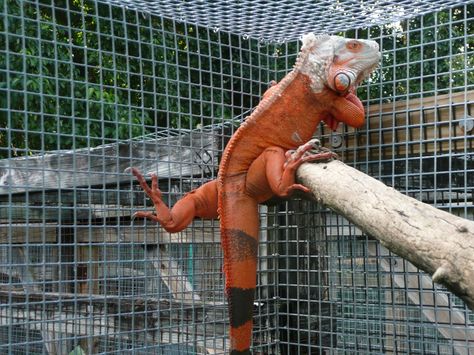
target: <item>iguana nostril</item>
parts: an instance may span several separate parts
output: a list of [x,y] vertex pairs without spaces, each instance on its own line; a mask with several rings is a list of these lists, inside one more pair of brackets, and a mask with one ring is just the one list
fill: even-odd
[[349,76],[345,73],[339,73],[335,76],[334,81],[334,86],[336,90],[340,92],[344,92],[347,91],[351,84],[351,80]]

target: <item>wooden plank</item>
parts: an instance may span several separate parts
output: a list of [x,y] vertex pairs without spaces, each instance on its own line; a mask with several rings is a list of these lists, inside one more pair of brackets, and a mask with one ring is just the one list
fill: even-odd
[[87,294],[97,294],[99,290],[99,272],[100,262],[99,264],[100,253],[98,247],[82,246],[78,245],[77,248],[77,252],[78,256],[76,265],[77,289],[78,293]]
[[178,301],[192,302],[193,301],[199,301],[200,299],[199,295],[194,291],[193,287],[177,262],[169,255],[164,246],[156,246],[149,249],[148,254],[151,258],[151,262],[156,270],[160,275],[161,279],[168,288],[174,299]]
[[[218,220],[197,220],[193,222],[192,226],[178,233],[170,233],[164,230],[160,225],[147,221],[136,221],[131,225],[104,226],[86,225],[77,225],[72,228],[76,244],[107,244],[114,243],[155,244],[180,244],[184,243],[201,244],[213,244],[220,243],[220,233]],[[20,223],[18,224],[0,224],[0,244],[33,244],[56,243],[58,234],[58,223]]]
[[380,114],[380,112],[404,112],[408,109],[412,110],[418,108],[450,105],[454,103],[470,103],[474,102],[474,91],[465,91],[447,94],[411,99],[407,101],[397,101],[389,103],[385,103],[380,105],[370,105],[367,111],[369,116],[375,116]]
[[[76,198],[73,191],[67,191],[64,196],[57,191],[46,191],[38,192],[36,198],[32,199],[31,196],[36,194],[14,194],[15,198],[10,201],[5,196],[0,196],[0,200],[3,197],[4,201],[0,203],[0,223],[9,223],[13,222],[18,223],[22,221],[31,222],[48,221],[46,222],[59,221],[63,224],[80,221],[89,221],[95,219],[117,218],[130,217],[138,210],[152,208],[152,202],[145,195],[141,188],[130,185],[130,191],[121,191],[127,187],[119,186],[121,187],[114,186],[112,191],[103,190],[101,194],[94,192],[89,199],[87,192],[81,191]],[[186,184],[182,184],[184,189],[192,189]],[[164,197],[165,203],[168,197],[165,193]],[[92,202],[93,198],[95,203]]]
[[[214,323],[206,325],[205,333],[201,335],[195,331],[198,325],[186,325],[174,323],[175,327],[171,328],[157,329],[147,330],[144,323],[136,324],[134,329],[130,323],[130,329],[123,328],[129,322],[122,320],[115,320],[116,316],[112,317],[102,314],[92,314],[88,312],[75,312],[71,310],[53,310],[48,312],[50,317],[46,323],[39,312],[15,307],[7,308],[1,307],[0,312],[0,326],[17,326],[40,331],[45,330],[52,334],[67,334],[71,336],[86,337],[93,339],[110,337],[114,340],[131,341],[145,343],[149,345],[172,344],[187,344],[191,347],[195,346],[203,352],[223,354],[224,348],[229,349],[230,342],[222,336],[216,339],[216,335],[222,334],[224,331],[213,331],[213,327],[225,328],[224,321]],[[51,341],[60,341],[54,337]],[[68,354],[66,352],[57,354]],[[144,327],[137,331],[142,326]]]
[[130,207],[126,206],[105,204],[76,204],[75,209],[76,219],[80,220],[101,219],[123,217],[128,217],[132,216],[134,212]]
[[[352,129],[346,127],[342,146],[334,150],[342,156],[345,161],[356,161],[387,159],[423,154],[446,153],[461,153],[474,151],[474,132],[465,133],[459,124],[469,113],[474,111],[474,91],[469,91],[402,101],[377,105],[370,105],[367,111],[368,121],[367,129],[360,129],[357,133]],[[342,125],[337,134],[325,135],[322,139],[331,141],[331,137],[335,135],[342,135]]]
[[99,219],[131,217],[137,210],[143,210],[152,206],[146,206],[134,205],[133,210],[131,207],[133,200],[129,200],[126,205],[104,204],[62,204],[60,205],[56,203],[51,206],[29,204],[25,203],[13,203],[0,205],[0,223],[21,223],[22,221],[33,223],[43,221],[49,222],[56,221],[65,224],[80,221],[89,221]]
[[47,206],[49,207],[42,206],[28,205],[24,203],[11,203],[13,204],[2,203],[0,206],[0,223],[14,223],[29,222],[33,223],[38,222],[46,222],[59,221],[64,222],[73,220],[74,214],[73,206]]
[[[26,193],[20,193],[9,195],[0,195],[0,202],[2,205],[11,204],[20,204],[32,206],[56,206],[59,204],[68,206],[76,204],[102,204],[128,206],[134,201],[134,203],[144,201],[143,191],[135,184],[135,181],[130,181],[130,183],[124,182],[119,185],[115,184],[110,186],[90,187],[79,187],[71,189],[34,191]],[[168,180],[163,188],[168,188]],[[116,193],[119,189],[120,193]]]
[[157,224],[151,222],[135,221],[133,225],[117,226],[83,226],[81,225],[75,226],[75,237],[77,243],[115,243],[119,242],[124,243],[160,244],[179,243],[191,243],[195,244],[210,243],[220,243],[219,225],[218,221],[206,220],[196,220],[192,225],[181,232],[177,233],[169,233]]
[[135,295],[124,296],[104,294],[82,294],[67,292],[37,292],[33,291],[26,293],[25,291],[13,290],[7,285],[0,284],[0,304],[7,304],[9,299],[17,303],[26,303],[30,302],[41,303],[55,304],[60,302],[65,307],[69,305],[73,307],[77,304],[84,305],[93,305],[99,307],[108,307],[116,306],[120,303],[121,312],[130,313],[136,310],[147,310],[151,311],[173,309],[183,309],[183,307],[199,310],[203,310],[211,309],[227,311],[227,302],[197,300],[190,302],[180,300],[168,299]]
[[66,224],[74,221],[99,219],[123,217],[130,217],[133,213],[130,207],[117,205],[95,204],[87,205],[79,204],[75,205],[67,204],[48,206],[23,203],[13,203],[0,205],[0,223],[16,223],[27,222],[36,223],[42,221],[50,222],[55,221],[61,222],[61,224]]
[[[204,353],[211,350],[222,355],[224,348],[229,348],[226,332],[227,304],[219,302],[205,302],[198,300],[187,302],[176,301],[167,299],[145,298],[135,295],[131,297],[74,294],[70,293],[32,292],[16,291],[0,286],[0,298],[4,306],[0,308],[0,326],[17,326],[38,330],[42,329],[56,334],[63,333],[69,336],[87,337],[93,339],[112,337],[116,340],[142,342],[150,344],[188,344],[196,347]],[[48,315],[47,320],[42,312],[38,312],[38,308],[43,309],[47,300],[46,311]],[[15,306],[5,304],[12,301]],[[186,308],[191,312],[186,316]]]
[[53,223],[39,224],[41,223],[28,223],[24,224],[0,224],[0,244],[30,244],[57,243],[57,224]]
[[218,155],[222,148],[223,132],[227,126],[217,127],[178,133],[167,132],[168,136],[152,139],[148,137],[141,141],[136,140],[105,145],[93,148],[53,152],[42,155],[0,160],[0,195],[6,194],[53,189],[57,190],[81,186],[89,186],[115,184],[133,180],[132,175],[123,171],[133,165],[145,173],[156,172],[161,178],[180,178],[184,177],[210,175],[216,171],[218,164]]
[[[8,195],[0,195],[0,223],[18,223],[22,221],[31,222],[45,222],[59,221],[64,224],[82,221],[90,221],[96,219],[119,218],[130,218],[136,210],[152,209],[153,205],[151,201],[145,194],[140,186],[134,180],[128,183],[116,184],[102,189],[96,188],[83,188],[64,190],[49,190]],[[209,179],[199,179],[173,181],[161,180],[160,187],[164,191],[163,198],[166,204],[177,199],[176,195],[190,191]]]
[[[41,291],[38,286],[38,282],[35,278],[35,274],[32,269],[30,264],[31,264],[29,257],[22,247],[12,247],[12,262],[17,270],[18,275],[25,293]],[[64,343],[64,338],[61,333],[56,333],[54,330],[52,331],[45,326],[48,323],[41,323],[38,328],[41,333],[48,354],[53,355],[63,354],[67,351]],[[41,315],[41,318],[47,320],[49,315],[42,311],[37,313]]]

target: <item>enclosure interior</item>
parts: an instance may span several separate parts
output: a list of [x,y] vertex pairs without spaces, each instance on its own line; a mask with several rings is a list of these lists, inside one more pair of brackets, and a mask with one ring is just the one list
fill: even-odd
[[[339,1],[315,8],[311,1],[290,2],[242,1],[236,2],[122,1],[5,1],[1,6],[0,31],[0,353],[11,354],[186,354],[223,354],[229,349],[218,221],[196,220],[188,230],[171,235],[154,223],[132,218],[134,212],[153,208],[126,168],[134,165],[145,173],[157,173],[165,199],[171,204],[192,189],[216,177],[220,154],[232,133],[258,103],[270,80],[279,80],[293,67],[300,46],[298,35],[309,30],[378,41],[383,55],[379,69],[357,89],[367,112],[367,124],[357,130],[341,126],[333,133],[322,123],[316,135],[346,163],[415,198],[470,220],[474,219],[474,155],[473,151],[474,57],[474,3],[457,1],[379,2]],[[431,277],[392,253],[348,221],[317,203],[297,199],[262,204],[257,298],[254,307],[254,354],[398,353],[423,354],[467,354],[474,350],[474,316],[458,298],[432,281]]]

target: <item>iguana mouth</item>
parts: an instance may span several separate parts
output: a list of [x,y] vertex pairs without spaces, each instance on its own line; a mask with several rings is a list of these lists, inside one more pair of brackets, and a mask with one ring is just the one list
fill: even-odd
[[356,79],[355,84],[356,88],[360,83],[369,78],[372,73],[379,67],[379,62],[378,62],[373,65],[360,72]]

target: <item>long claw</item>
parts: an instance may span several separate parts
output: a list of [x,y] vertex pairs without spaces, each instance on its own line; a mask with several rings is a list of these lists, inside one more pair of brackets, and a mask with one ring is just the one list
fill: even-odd
[[155,192],[159,190],[158,185],[158,178],[156,174],[152,174],[152,191]]
[[313,139],[300,146],[295,150],[290,150],[285,153],[286,158],[289,160],[297,161],[301,159],[306,153],[312,150],[319,150],[320,148],[320,141],[317,139]]
[[287,160],[291,158],[291,157],[295,152],[295,150],[289,150],[285,152],[285,156],[287,159]]
[[289,187],[289,191],[300,190],[306,193],[309,193],[311,190],[305,186],[301,184],[294,184]]
[[159,187],[158,182],[158,178],[156,174],[151,174],[151,184],[149,185],[142,174],[137,168],[131,167],[124,170],[127,172],[131,172],[136,178],[139,184],[145,193],[151,200],[155,206],[156,214],[152,212],[145,211],[141,211],[135,212],[132,216],[132,220],[139,218],[146,218],[164,225],[171,219],[169,209],[164,203],[162,199],[162,193]]
[[126,169],[127,172],[131,172],[136,178],[139,184],[146,194],[147,196],[151,198],[154,203],[160,202],[162,197],[162,193],[158,186],[158,178],[156,174],[151,174],[151,186],[148,184],[143,175],[137,168],[131,167]]

